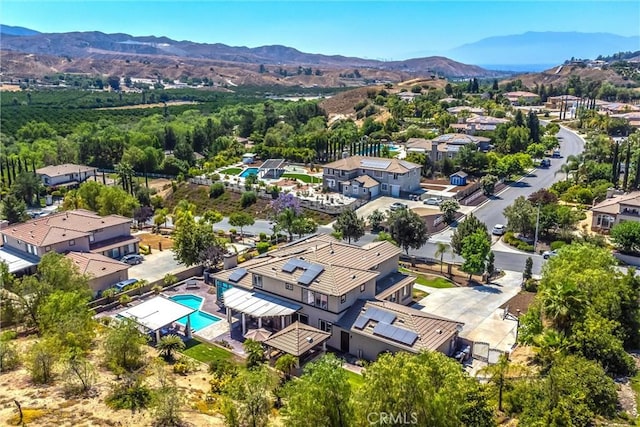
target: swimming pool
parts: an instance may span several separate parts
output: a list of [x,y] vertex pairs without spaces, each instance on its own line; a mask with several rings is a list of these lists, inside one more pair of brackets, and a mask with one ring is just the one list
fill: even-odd
[[239,176],[243,178],[245,178],[249,176],[250,175],[257,175],[259,169],[257,168],[247,168],[242,171]]
[[[187,294],[182,295],[177,295],[170,297],[170,299],[197,311],[190,315],[191,328],[196,331],[197,331],[213,324],[221,320],[220,318],[200,310],[202,304],[203,298],[195,295]],[[176,322],[183,326],[186,326],[187,317],[185,316]]]

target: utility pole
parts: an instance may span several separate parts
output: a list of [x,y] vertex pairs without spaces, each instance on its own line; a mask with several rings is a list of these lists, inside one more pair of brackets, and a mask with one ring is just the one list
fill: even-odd
[[536,222],[535,234],[534,239],[534,246],[533,244],[534,249],[534,253],[536,253],[537,244],[538,240],[539,223],[540,215],[540,209],[541,205],[542,204],[538,203],[537,217]]

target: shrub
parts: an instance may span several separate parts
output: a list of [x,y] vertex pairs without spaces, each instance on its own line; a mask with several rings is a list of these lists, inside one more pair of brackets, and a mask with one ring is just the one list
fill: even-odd
[[251,191],[247,191],[249,192],[244,192],[241,197],[241,207],[246,208],[256,203],[257,199],[255,192]]
[[525,242],[520,241],[516,246],[519,250],[527,252],[533,252],[534,250],[533,245],[531,245]]
[[223,184],[219,182],[217,182],[210,186],[210,198],[217,198],[221,196],[224,192],[225,188]]
[[17,332],[15,331],[8,330],[1,333],[0,334],[0,342],[4,341],[8,341],[13,340],[17,338]]
[[259,235],[260,241],[263,242],[268,241],[269,239],[266,233],[262,232]]
[[220,175],[217,173],[215,173],[211,175],[210,178],[213,181],[219,181],[220,179]]
[[530,278],[525,281],[523,287],[525,291],[530,292],[537,292],[538,286],[538,281],[534,279]]
[[568,244],[567,243],[563,241],[554,241],[550,244],[550,248],[552,251],[555,250],[559,249],[564,246]]
[[162,290],[163,289],[162,286],[158,285],[156,285],[151,288],[151,289],[155,295],[159,294]]
[[14,344],[4,340],[0,340],[0,372],[4,372],[9,371],[17,367],[19,363],[19,355],[16,349]]
[[131,301],[131,297],[128,295],[124,294],[119,297],[119,303],[124,306],[128,305]]
[[168,273],[164,276],[163,281],[166,287],[174,284],[177,283],[178,279],[176,276],[170,273]]
[[267,253],[270,247],[270,243],[268,242],[259,242],[257,245],[257,250],[259,254]]
[[151,403],[152,397],[151,390],[138,378],[134,378],[128,377],[123,382],[114,384],[111,393],[106,397],[105,402],[111,409],[129,409],[133,411],[145,408]]
[[216,359],[209,362],[208,369],[210,374],[214,374],[220,377],[227,375],[234,377],[238,371],[238,366],[233,362],[227,359]]

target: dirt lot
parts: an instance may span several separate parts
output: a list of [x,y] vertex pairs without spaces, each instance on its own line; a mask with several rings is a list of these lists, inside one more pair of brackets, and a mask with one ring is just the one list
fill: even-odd
[[[59,376],[52,385],[45,386],[33,385],[24,366],[17,370],[0,375],[0,425],[16,425],[18,412],[14,400],[18,401],[22,406],[25,416],[29,416],[30,420],[24,419],[26,426],[149,426],[153,423],[149,411],[133,413],[128,410],[113,410],[103,402],[116,378],[112,373],[100,366],[100,350],[94,350],[89,354],[97,369],[95,393],[91,396],[68,398],[63,391],[63,380]],[[176,376],[178,386],[187,403],[183,415],[191,426],[224,426],[221,416],[204,414],[199,410],[207,407],[203,399],[205,394],[209,389],[208,376],[205,365],[200,365],[199,371],[185,376]],[[149,368],[147,379],[149,386],[155,387],[154,371]],[[23,348],[27,348],[35,338],[19,339],[18,344]],[[158,356],[153,348],[147,346],[148,358]],[[165,375],[173,375],[169,370]]]
[[160,242],[162,245],[162,250],[173,248],[173,240],[168,237],[159,234],[145,233],[135,235],[140,239],[140,245],[151,246],[152,249],[160,249],[159,246]]
[[[157,108],[164,107],[165,103],[155,103],[153,104],[143,104],[122,106],[114,107],[110,107],[98,108],[95,110],[125,110],[129,109],[152,108]],[[168,106],[194,105],[199,103],[192,101],[170,101],[165,104]]]

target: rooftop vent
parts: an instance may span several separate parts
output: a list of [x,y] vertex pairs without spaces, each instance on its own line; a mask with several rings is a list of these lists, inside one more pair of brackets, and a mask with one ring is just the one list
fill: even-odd
[[306,340],[307,342],[312,343],[313,343],[313,338],[311,337],[307,337]]
[[438,334],[442,334],[442,330],[441,329],[437,329],[436,332]]
[[353,274],[352,277],[352,279],[356,279],[356,274]]

